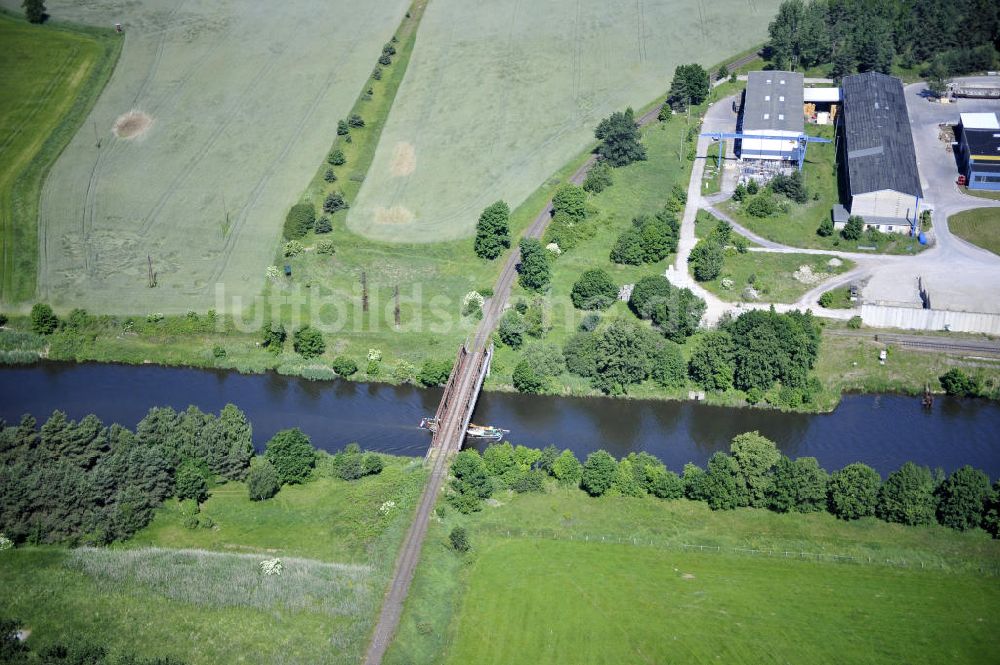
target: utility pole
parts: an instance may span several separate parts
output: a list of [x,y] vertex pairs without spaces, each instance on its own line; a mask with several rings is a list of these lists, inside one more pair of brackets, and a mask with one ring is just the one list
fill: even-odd
[[156,279],[156,274],[152,268],[151,256],[147,253],[148,273],[148,288],[154,288],[157,286]]

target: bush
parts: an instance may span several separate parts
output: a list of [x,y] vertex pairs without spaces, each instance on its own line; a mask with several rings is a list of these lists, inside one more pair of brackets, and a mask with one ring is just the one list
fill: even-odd
[[212,350],[214,358],[218,359],[222,359],[226,357],[227,353],[225,348],[219,345],[215,345]]
[[304,251],[304,247],[300,241],[296,240],[288,240],[283,246],[283,253],[284,257],[288,258],[296,256]]
[[314,229],[316,234],[324,234],[332,232],[332,224],[330,218],[326,216],[322,216],[319,220],[316,221]]
[[603,269],[597,268],[585,271],[573,285],[571,293],[571,299],[574,306],[578,309],[605,309],[609,307],[617,300],[619,289],[612,279]]
[[178,468],[175,481],[175,493],[178,499],[190,499],[200,503],[208,499],[207,484],[205,478],[201,471],[195,464],[189,463],[185,463]]
[[960,368],[953,368],[939,378],[940,383],[942,387],[948,395],[963,397],[979,397],[984,395],[985,391],[983,385],[982,379],[979,375],[972,377],[966,375]]
[[337,127],[337,135],[341,136],[345,136],[349,134],[349,128],[347,122],[344,120],[339,120]]
[[632,227],[622,232],[618,237],[610,253],[610,260],[615,263],[627,265],[642,265],[644,258],[644,250],[642,244],[642,239],[639,231],[636,227]]
[[537,469],[520,474],[511,485],[511,489],[518,493],[539,493],[544,491],[544,484],[545,472]]
[[687,373],[687,367],[680,346],[673,342],[666,342],[662,349],[658,350],[654,358],[651,376],[655,382],[664,388],[676,388],[681,387],[686,383]]
[[847,323],[847,327],[853,329],[860,329],[863,323],[862,317],[855,315],[850,318]]
[[323,207],[325,213],[332,214],[341,210],[349,208],[349,205],[340,192],[331,192],[325,197]]
[[332,169],[327,169],[324,174],[324,178],[325,182],[330,183],[334,182],[338,179],[335,173]]
[[376,475],[382,472],[384,465],[382,457],[376,453],[369,452],[363,455],[362,460],[362,470],[365,475]]
[[294,350],[305,358],[313,358],[323,354],[325,350],[325,342],[320,331],[307,325],[296,331],[293,337],[293,346]]
[[601,192],[605,189],[613,184],[612,168],[609,164],[603,161],[598,161],[589,171],[583,183],[583,189],[589,192],[596,194]]
[[375,67],[372,73],[372,78],[377,81],[381,80],[382,76],[382,71],[381,67]]
[[547,382],[546,377],[537,372],[530,362],[523,358],[516,366],[512,374],[512,383],[514,387],[518,392],[530,394],[538,394],[544,392],[547,387]]
[[315,465],[316,456],[309,437],[297,428],[280,430],[266,444],[265,459],[273,465],[281,484],[294,484],[306,481]]
[[847,223],[841,231],[841,235],[845,240],[856,241],[861,238],[864,228],[864,222],[862,218],[857,216],[850,216]]
[[440,386],[446,384],[452,369],[452,361],[438,361],[428,360],[423,364],[416,379],[423,385],[429,387]]
[[352,360],[343,356],[338,356],[332,361],[331,366],[335,373],[342,377],[350,377],[358,371],[358,365]]
[[48,304],[42,303],[37,303],[32,307],[30,316],[32,332],[41,335],[50,335],[57,329],[59,322],[58,318]]
[[467,532],[464,527],[454,527],[449,535],[449,542],[452,548],[456,551],[462,553],[468,552],[470,548]]
[[498,327],[498,335],[502,343],[514,349],[520,348],[523,343],[524,335],[526,331],[525,323],[522,316],[515,309],[511,309],[504,312],[500,320]]
[[260,501],[268,499],[274,496],[280,488],[279,478],[276,470],[271,462],[262,457],[254,457],[251,462],[246,481],[250,501]]
[[765,190],[752,198],[746,203],[745,207],[746,213],[754,217],[761,218],[770,217],[778,212],[778,206],[776,201],[769,191]]
[[333,255],[335,252],[335,246],[332,240],[325,239],[317,242],[316,249],[317,254],[324,255]]
[[365,122],[360,115],[356,114],[351,114],[348,119],[347,123],[350,127],[355,128],[360,128],[365,127]]
[[396,54],[396,50],[392,43],[393,42],[389,42],[384,45],[382,52],[387,55],[391,56]]
[[271,352],[275,354],[281,353],[287,334],[283,326],[280,324],[266,324],[262,330],[262,346]]
[[797,203],[802,204],[806,203],[809,199],[809,195],[800,171],[795,171],[790,175],[785,175],[780,173],[774,176],[770,182],[770,189],[776,193],[783,195]]
[[588,378],[596,375],[597,371],[596,348],[597,337],[594,333],[582,332],[576,334],[568,339],[563,348],[563,354],[567,369],[574,374]]
[[346,158],[342,150],[338,149],[334,149],[330,154],[328,158],[329,163],[335,166],[339,166],[346,163]]
[[585,315],[578,325],[578,330],[582,332],[592,332],[599,326],[601,319],[601,315],[595,312],[593,312]]
[[724,251],[720,244],[710,239],[703,239],[698,242],[691,252],[689,259],[695,279],[699,281],[709,281],[716,278],[720,274],[724,264]]
[[8,322],[8,316],[0,311],[0,327],[6,326]]
[[833,235],[835,229],[832,219],[825,218],[820,224],[817,230],[817,235],[824,237],[829,237]]
[[387,66],[391,65],[392,61],[391,57],[388,54],[384,53],[378,58],[378,63],[383,66]]

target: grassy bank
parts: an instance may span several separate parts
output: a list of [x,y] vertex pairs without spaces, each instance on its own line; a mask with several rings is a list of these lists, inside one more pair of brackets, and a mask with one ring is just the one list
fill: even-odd
[[0,98],[0,210],[0,302],[11,303],[29,299],[35,294],[38,260],[38,209],[41,187],[52,165],[81,125],[106,84],[117,61],[123,39],[109,30],[54,23],[33,26],[19,16],[0,10],[0,83],[4,93]]
[[[805,653],[810,662],[866,661],[872,657],[891,662],[979,662],[989,653],[995,619],[984,609],[1000,603],[996,585],[979,568],[994,569],[1000,559],[998,544],[982,532],[962,534],[939,527],[904,527],[873,521],[843,522],[827,514],[783,515],[752,509],[714,513],[701,503],[615,497],[590,498],[580,491],[550,488],[547,494],[501,495],[499,504],[467,518],[450,512],[433,523],[388,663],[468,662],[473,653],[477,662],[661,662],[714,660],[722,652],[727,662],[750,662],[764,652],[779,660],[799,660]],[[738,553],[735,548],[833,554],[883,562],[854,564]],[[446,547],[447,532],[459,523],[469,530],[473,551],[462,558]],[[723,621],[727,636],[724,645],[710,638]],[[476,617],[491,616],[490,630],[474,629]],[[720,547],[720,553],[682,548],[681,544]],[[884,565],[886,559],[910,561],[906,567]]]
[[962,212],[952,216],[948,221],[948,228],[954,234],[970,243],[994,253],[1000,255],[1000,208],[982,208]]
[[[244,484],[235,482],[214,488],[198,514],[199,527],[184,525],[189,516],[174,499],[159,510],[151,524],[122,546],[104,549],[21,548],[2,553],[0,615],[19,617],[30,631],[33,650],[71,634],[102,640],[112,651],[134,649],[147,656],[173,655],[190,663],[355,663],[361,658],[397,552],[427,474],[415,459],[386,457],[383,473],[348,482],[323,475],[302,485],[284,487],[272,500],[251,503]],[[280,557],[285,567],[281,577],[264,577],[259,572],[260,560]],[[395,505],[386,511],[379,509],[389,501]]]

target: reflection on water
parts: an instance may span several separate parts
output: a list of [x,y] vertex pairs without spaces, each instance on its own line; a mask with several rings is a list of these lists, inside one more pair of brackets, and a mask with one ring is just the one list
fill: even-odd
[[[619,457],[637,449],[652,452],[678,472],[688,460],[703,465],[714,451],[728,450],[730,439],[740,432],[757,430],[774,441],[789,456],[815,456],[828,470],[862,460],[885,474],[907,460],[951,470],[966,463],[984,469],[994,478],[1000,475],[1000,403],[936,398],[932,412],[923,411],[917,398],[888,395],[848,395],[833,414],[812,415],[710,406],[688,402],[668,402],[483,393],[474,416],[475,422],[511,429],[510,441],[538,448],[550,444],[574,450],[581,457],[601,447]],[[231,372],[150,366],[44,363],[26,368],[0,368],[0,417],[12,422],[28,411],[43,420],[56,408],[77,419],[93,411],[103,420],[133,427],[152,406],[168,405],[181,409],[193,404],[206,411],[219,411],[228,401],[237,404],[250,417],[259,448],[279,429],[297,426],[310,435],[317,446],[333,451],[354,440],[366,448],[405,455],[424,455],[430,436],[416,427],[421,417],[434,414],[442,390],[337,381],[314,382],[276,374],[242,375]]]

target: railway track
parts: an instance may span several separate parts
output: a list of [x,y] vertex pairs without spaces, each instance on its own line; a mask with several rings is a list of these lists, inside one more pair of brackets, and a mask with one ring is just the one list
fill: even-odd
[[975,355],[983,357],[1000,358],[1000,342],[988,340],[955,340],[938,337],[885,333],[870,334],[866,333],[852,333],[848,331],[828,331],[824,334],[836,337],[848,337],[873,341],[882,344],[940,353],[960,355]]

